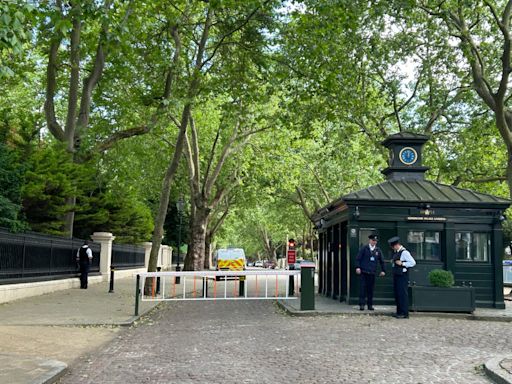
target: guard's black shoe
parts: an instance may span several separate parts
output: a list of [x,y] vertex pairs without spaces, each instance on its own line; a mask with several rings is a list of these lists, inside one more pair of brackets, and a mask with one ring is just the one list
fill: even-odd
[[407,315],[399,314],[395,314],[392,316],[398,319],[406,319],[410,317]]
[[374,307],[368,307],[368,311],[369,310],[373,311],[374,309]]
[[364,310],[364,306],[359,306],[359,310],[363,311]]

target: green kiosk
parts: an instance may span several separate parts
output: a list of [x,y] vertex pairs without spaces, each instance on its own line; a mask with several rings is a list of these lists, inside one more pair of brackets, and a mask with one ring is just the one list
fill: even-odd
[[504,249],[502,229],[503,213],[512,202],[502,198],[425,180],[425,173],[429,168],[422,165],[422,148],[429,136],[405,132],[389,136],[382,144],[390,150],[389,166],[381,172],[387,177],[384,182],[343,196],[320,209],[314,214],[314,221],[319,233],[319,294],[350,304],[358,304],[359,281],[355,272],[355,261],[359,248],[367,243],[369,234],[378,234],[388,273],[382,278],[377,278],[373,303],[389,305],[394,303],[390,266],[391,253],[386,240],[394,236],[400,236],[404,245],[411,253],[418,264],[410,272],[410,283],[414,285],[427,285],[429,271],[436,269],[450,270],[455,276],[456,285],[469,285],[474,287],[477,307],[504,308],[502,258]]

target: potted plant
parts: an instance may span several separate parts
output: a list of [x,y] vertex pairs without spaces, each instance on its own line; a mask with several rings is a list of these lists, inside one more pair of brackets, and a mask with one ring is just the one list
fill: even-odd
[[475,291],[473,287],[467,286],[454,286],[455,281],[452,272],[440,269],[434,269],[428,274],[430,286],[411,286],[409,290],[411,306],[410,307],[411,311],[459,312],[465,312],[472,313],[475,309]]

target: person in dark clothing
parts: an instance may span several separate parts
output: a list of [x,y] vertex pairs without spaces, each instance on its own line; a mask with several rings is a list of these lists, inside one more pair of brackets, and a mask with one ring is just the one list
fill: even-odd
[[401,245],[399,236],[396,236],[389,239],[388,242],[393,251],[392,264],[393,280],[393,284],[396,307],[396,312],[393,316],[400,319],[409,318],[408,280],[409,282],[408,270],[417,264],[411,254]]
[[81,248],[77,252],[76,259],[79,264],[80,268],[80,289],[87,289],[88,285],[88,276],[90,265],[92,261],[93,256],[92,251],[89,247],[87,241],[85,241]]
[[382,252],[378,246],[377,248],[378,237],[374,234],[368,235],[369,243],[360,249],[356,259],[356,274],[360,275],[360,287],[359,304],[360,310],[364,310],[365,302],[367,302],[368,310],[374,310],[373,303],[373,297],[375,282],[375,277],[377,266],[377,261],[380,265],[381,271],[379,276],[385,276],[385,269]]

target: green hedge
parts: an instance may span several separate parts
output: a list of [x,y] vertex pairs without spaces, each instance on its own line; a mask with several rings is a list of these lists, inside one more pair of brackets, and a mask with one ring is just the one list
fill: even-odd
[[445,270],[439,269],[435,269],[431,271],[430,271],[429,275],[428,275],[430,283],[432,286],[441,287],[450,287],[454,285],[454,277],[452,273],[452,272]]

